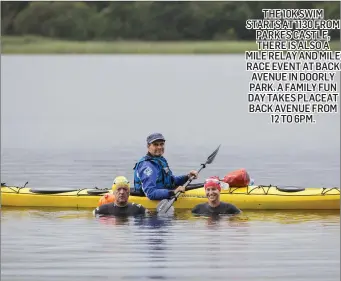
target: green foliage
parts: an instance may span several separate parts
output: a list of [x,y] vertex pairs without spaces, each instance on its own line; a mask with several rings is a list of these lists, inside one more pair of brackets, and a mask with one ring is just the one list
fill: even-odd
[[25,2],[5,1],[1,1],[1,30],[2,34],[6,34],[10,35],[13,34],[13,23],[15,18],[20,11],[24,10],[29,3],[30,2]]
[[[259,19],[263,18],[262,8],[325,8],[325,18],[339,19],[340,15],[340,2],[309,2],[305,1],[297,2],[291,1],[287,2],[279,1],[254,1],[216,2],[212,1],[202,2],[185,1],[153,2],[138,1],[132,2],[119,1],[109,2],[92,1],[86,2],[73,2],[69,1],[55,2],[27,2],[1,1],[2,35],[32,35],[71,40],[104,40],[108,41],[119,40],[164,41],[221,40],[255,40],[255,32],[245,29],[245,20],[250,19]],[[329,31],[333,39],[339,38],[340,30]]]
[[82,40],[92,39],[96,33],[95,26],[100,22],[101,18],[96,16],[96,10],[90,6],[83,2],[68,2],[32,2],[15,17],[13,24],[15,34],[32,34],[58,38]]

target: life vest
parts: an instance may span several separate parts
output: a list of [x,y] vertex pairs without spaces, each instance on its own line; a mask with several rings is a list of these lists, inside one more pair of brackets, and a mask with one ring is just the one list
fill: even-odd
[[135,191],[142,191],[142,185],[141,181],[137,175],[138,175],[138,168],[142,162],[146,161],[150,161],[157,165],[157,169],[158,167],[158,172],[156,184],[156,188],[164,188],[171,189],[175,188],[175,185],[172,176],[172,172],[169,167],[168,164],[167,160],[163,157],[154,157],[147,155],[143,157],[135,164],[134,168],[134,185]]

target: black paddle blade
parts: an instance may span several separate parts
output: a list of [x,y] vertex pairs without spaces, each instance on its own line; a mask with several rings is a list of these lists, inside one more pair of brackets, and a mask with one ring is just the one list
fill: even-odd
[[209,156],[206,162],[206,164],[211,164],[214,160],[216,156],[217,155],[221,145],[219,145],[217,149]]

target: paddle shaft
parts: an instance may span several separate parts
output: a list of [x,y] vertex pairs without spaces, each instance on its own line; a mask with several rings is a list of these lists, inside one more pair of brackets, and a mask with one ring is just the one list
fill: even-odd
[[[182,192],[177,192],[174,197],[170,199],[167,203],[167,205],[164,211],[165,213],[170,209],[174,202],[175,202]],[[194,179],[194,176],[191,176],[188,180],[183,186],[186,188],[190,182]],[[205,164],[201,164],[201,166],[199,170],[198,171],[198,175],[202,169],[206,167],[206,162]]]
[[[157,207],[158,212],[161,213],[166,213],[172,206],[172,205],[177,199],[180,196],[181,192],[177,192],[174,197],[173,197],[170,199],[165,199],[161,201],[160,202]],[[202,169],[206,167],[207,164],[211,164],[214,160],[219,150],[220,146],[220,144],[217,149],[209,156],[204,164],[201,164],[201,166],[197,173],[199,174]],[[188,180],[183,186],[185,187],[185,191],[188,185],[194,178],[192,175]]]
[[[192,177],[189,177],[188,181],[183,185],[185,188],[191,183],[194,178],[194,176],[190,176]],[[173,201],[172,202],[172,203],[179,197],[182,192],[178,192],[174,195],[176,196],[170,200],[175,200]],[[198,175],[202,169],[207,165],[205,164],[201,164],[201,166],[199,170],[198,171]],[[189,188],[188,190],[190,190]]]

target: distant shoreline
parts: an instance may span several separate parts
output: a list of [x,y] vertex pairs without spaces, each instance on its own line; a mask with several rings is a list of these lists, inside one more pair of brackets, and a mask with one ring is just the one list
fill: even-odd
[[[82,42],[76,41],[67,41],[35,36],[2,36],[1,43],[2,54],[241,54],[247,51],[254,51],[258,49],[255,41],[203,41],[155,42],[133,41],[86,41]],[[340,42],[336,40],[330,43],[331,49],[335,51],[340,50]]]

